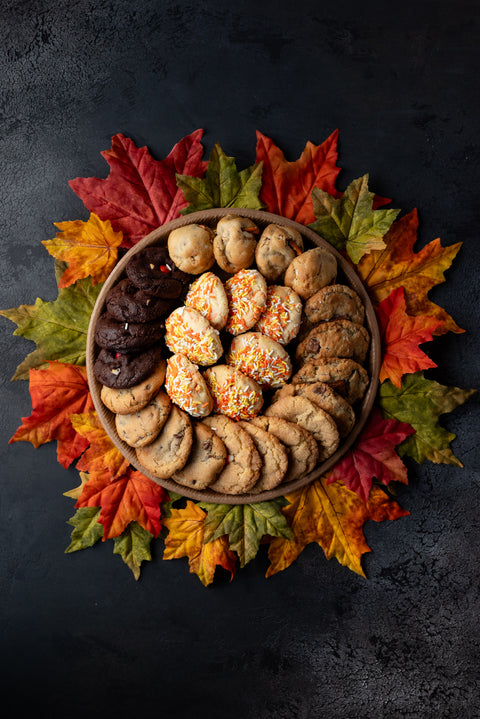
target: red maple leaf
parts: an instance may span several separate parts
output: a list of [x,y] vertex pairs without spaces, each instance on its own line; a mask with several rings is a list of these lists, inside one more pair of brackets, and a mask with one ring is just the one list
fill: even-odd
[[110,220],[114,230],[123,232],[124,237],[122,246],[129,248],[157,227],[179,216],[182,209],[188,205],[176,183],[176,174],[182,174],[196,177],[203,176],[207,163],[202,161],[203,147],[200,141],[204,130],[198,129],[178,142],[163,161],[154,160],[146,147],[137,148],[132,140],[120,133],[113,136],[111,149],[101,153],[111,168],[107,179],[91,178],[77,178],[69,182],[70,187],[81,198],[87,209],[97,214],[102,220]]
[[77,502],[75,507],[101,507],[101,512],[98,520],[104,527],[103,540],[119,536],[131,521],[136,521],[147,531],[157,537],[162,527],[160,503],[168,500],[168,495],[163,488],[139,472],[128,468],[124,475],[112,481],[104,475],[94,475],[87,481]]
[[382,418],[380,410],[375,408],[372,412],[368,421],[356,445],[335,466],[327,475],[327,485],[340,480],[362,500],[367,502],[372,485],[373,478],[386,485],[391,481],[398,481],[408,485],[407,469],[396,452],[394,448],[416,431],[409,424],[400,422],[396,420],[386,420]]

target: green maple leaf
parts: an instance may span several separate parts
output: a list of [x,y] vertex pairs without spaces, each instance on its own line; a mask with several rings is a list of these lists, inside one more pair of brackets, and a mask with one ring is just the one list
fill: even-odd
[[60,289],[56,300],[47,303],[38,297],[34,305],[22,305],[17,308],[0,311],[0,314],[16,323],[17,327],[13,334],[34,341],[38,347],[18,366],[13,379],[28,379],[29,369],[47,366],[48,362],[53,360],[76,365],[84,365],[86,360],[86,339],[91,314],[102,285],[93,286],[89,276],[64,289]]
[[241,207],[253,209],[261,209],[263,205],[259,198],[261,188],[263,162],[257,163],[248,168],[238,172],[234,158],[226,156],[218,142],[211,152],[204,179],[177,174],[176,178],[178,187],[182,190],[185,198],[190,204],[181,212],[185,214],[216,207]]
[[283,499],[242,505],[234,505],[199,503],[206,511],[204,544],[224,535],[228,535],[230,548],[238,554],[242,568],[257,555],[261,538],[266,535],[292,539],[293,535],[281,510],[285,503]]
[[357,265],[362,256],[373,250],[382,250],[385,246],[383,238],[400,211],[396,209],[383,209],[373,210],[373,202],[375,195],[368,190],[368,173],[352,182],[347,188],[342,197],[337,199],[317,187],[313,189],[311,197],[316,221],[309,226],[337,249],[346,250],[353,262]]
[[67,522],[74,527],[71,536],[71,542],[64,553],[69,553],[81,550],[92,546],[103,537],[103,526],[98,520],[101,511],[101,507],[86,507],[78,509],[73,517]]
[[404,377],[399,389],[388,380],[380,385],[379,394],[380,404],[385,416],[409,423],[417,431],[397,448],[401,456],[408,455],[421,464],[426,458],[435,463],[442,463],[463,466],[450,449],[450,443],[456,436],[439,425],[438,420],[439,416],[452,411],[467,400],[475,391],[445,386],[425,378],[422,371]]
[[140,526],[136,521],[132,521],[120,535],[114,538],[114,553],[120,555],[125,563],[131,570],[136,580],[139,580],[141,565],[143,561],[151,561],[151,556],[150,545],[153,538],[152,534]]

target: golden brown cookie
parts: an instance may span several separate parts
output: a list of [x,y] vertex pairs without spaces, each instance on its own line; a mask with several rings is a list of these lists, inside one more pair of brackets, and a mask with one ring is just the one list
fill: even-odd
[[242,421],[237,424],[244,429],[252,438],[262,460],[262,466],[259,479],[250,491],[254,493],[258,493],[272,489],[279,485],[283,480],[288,468],[288,454],[286,449],[279,439],[269,432],[246,421]]
[[298,363],[305,363],[315,358],[331,357],[350,358],[359,363],[364,363],[370,343],[370,335],[364,326],[344,319],[317,324],[300,343],[297,348],[295,358]]
[[315,248],[308,250],[292,260],[285,273],[284,284],[292,288],[301,298],[305,300],[312,296],[319,290],[335,281],[337,273],[337,263],[336,258],[332,253],[325,249],[316,246]]
[[341,395],[336,392],[328,384],[321,382],[315,382],[311,383],[300,383],[296,384],[288,383],[274,393],[273,401],[290,396],[304,396],[332,416],[337,425],[341,439],[348,435],[352,429],[355,423],[355,413],[352,407]]
[[259,231],[257,226],[250,219],[231,214],[224,217],[218,222],[213,243],[213,249],[216,261],[222,270],[232,274],[249,267],[253,264],[257,242],[256,236]]
[[218,330],[214,329],[206,318],[198,310],[183,306],[174,310],[165,321],[165,341],[171,352],[183,354],[193,363],[204,366],[212,365],[222,356],[223,350]]
[[186,273],[197,275],[211,268],[215,261],[213,250],[213,239],[214,235],[213,230],[206,226],[195,224],[191,224],[177,228],[169,233],[167,244],[170,257],[179,269]]
[[160,389],[164,381],[166,370],[166,362],[162,358],[152,373],[144,380],[138,384],[125,389],[116,389],[105,386],[102,386],[100,396],[104,405],[113,412],[117,414],[130,414],[138,411],[144,407]]
[[199,490],[204,489],[214,482],[226,464],[227,458],[227,451],[224,443],[209,427],[201,422],[193,422],[193,439],[191,451],[187,462],[182,469],[172,475],[172,479],[181,485]]
[[132,447],[141,447],[151,443],[157,437],[166,421],[170,410],[171,403],[169,397],[164,391],[160,390],[148,404],[137,412],[130,414],[115,414],[115,422],[118,435],[127,444]]
[[318,291],[306,301],[304,308],[305,314],[307,318],[312,324],[339,319],[346,319],[358,324],[364,324],[365,308],[358,294],[351,288],[342,284],[334,284],[326,287]]
[[227,463],[216,480],[209,487],[212,491],[236,495],[245,493],[251,490],[258,480],[260,475],[262,464],[261,458],[250,435],[235,422],[224,415],[213,415],[201,421],[212,429],[225,444],[228,454]]
[[168,395],[174,403],[193,417],[203,417],[209,415],[213,408],[213,400],[205,381],[197,366],[180,353],[171,356],[167,361],[167,367],[165,381],[165,388]]
[[176,472],[182,469],[189,457],[193,439],[193,434],[191,422],[187,414],[172,404],[169,415],[160,433],[154,441],[146,446],[137,448],[136,452],[138,460],[149,473],[160,479],[168,479]]
[[263,396],[261,388],[258,383],[234,367],[222,364],[208,368],[203,375],[214,401],[214,411],[234,419],[248,419],[258,414],[263,406]]
[[215,329],[219,330],[223,329],[227,321],[228,313],[228,302],[227,297],[223,283],[220,278],[211,272],[205,272],[192,283],[185,299],[185,305],[198,311],[206,318]]
[[291,380],[293,384],[304,383],[324,382],[330,386],[352,405],[363,397],[369,384],[369,377],[367,371],[358,363],[351,359],[333,357],[335,358],[321,358],[309,361],[301,367]]
[[269,224],[263,231],[257,245],[255,256],[257,267],[266,279],[270,282],[278,282],[282,280],[287,269],[293,259],[303,252],[303,239],[301,234],[295,229],[275,224]]
[[272,285],[267,288],[267,299],[265,309],[256,324],[254,329],[270,337],[281,344],[286,345],[296,337],[299,331],[302,315],[302,303],[300,297],[291,288],[279,285]]
[[256,270],[245,269],[238,272],[225,282],[225,288],[229,306],[229,312],[225,329],[231,334],[236,335],[251,329],[256,323],[265,309],[267,297],[267,286],[264,277]]
[[288,467],[283,482],[289,482],[298,479],[311,472],[316,466],[318,459],[318,445],[311,433],[298,425],[285,419],[277,417],[259,416],[249,421],[251,424],[261,428],[277,437],[287,449],[288,459]]
[[235,367],[259,384],[263,389],[276,388],[284,384],[291,377],[292,366],[289,354],[280,344],[260,332],[248,332],[235,336],[226,355],[226,363]]

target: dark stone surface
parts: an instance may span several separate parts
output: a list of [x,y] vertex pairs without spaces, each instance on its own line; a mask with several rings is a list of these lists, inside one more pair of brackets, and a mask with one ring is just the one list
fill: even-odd
[[[51,259],[39,241],[55,236],[54,222],[89,216],[66,182],[73,177],[108,174],[100,151],[109,148],[111,135],[121,131],[162,159],[181,137],[202,126],[207,156],[216,141],[244,167],[254,161],[256,128],[274,139],[293,161],[309,140],[318,143],[340,128],[340,189],[368,170],[372,187],[407,212],[416,206],[420,216],[419,247],[440,236],[443,244],[465,243],[445,282],[430,294],[467,332],[438,339],[429,349],[440,366],[428,375],[445,384],[479,388],[479,149],[480,5],[472,0],[405,0],[399,4],[342,2],[173,2],[0,0],[3,34],[0,62],[0,203],[2,222],[0,308],[56,297]],[[478,398],[442,419],[443,425],[458,435],[452,447],[466,467],[410,463],[410,485],[399,489],[398,499],[411,515],[395,522],[367,524],[365,532],[373,552],[365,557],[366,581],[325,557],[317,546],[309,546],[290,569],[266,581],[267,560],[264,551],[229,583],[224,575],[207,589],[188,570],[186,561],[164,562],[158,552],[136,583],[110,542],[67,556],[73,502],[61,494],[77,484],[77,473],[57,464],[54,443],[35,450],[29,443],[6,444],[31,407],[26,382],[9,382],[17,365],[34,346],[12,335],[14,325],[1,317],[2,395],[1,431],[1,590],[3,707],[41,717],[130,716],[290,719],[474,718],[480,716],[478,631],[480,566]]]

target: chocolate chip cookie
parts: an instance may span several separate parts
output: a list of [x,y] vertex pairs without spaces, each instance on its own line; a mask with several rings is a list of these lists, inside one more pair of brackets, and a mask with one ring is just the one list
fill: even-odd
[[292,260],[285,273],[284,284],[292,288],[302,299],[306,300],[327,285],[335,281],[337,273],[337,263],[336,258],[332,253],[325,249],[316,246],[315,248],[308,250]]
[[272,434],[280,440],[287,450],[288,460],[288,466],[283,482],[288,482],[296,480],[311,472],[317,464],[319,451],[317,443],[312,434],[297,424],[281,418],[272,416],[260,416],[250,420],[250,424],[259,427]]
[[118,322],[107,313],[103,313],[98,320],[95,329],[95,341],[100,347],[121,352],[126,352],[139,351],[159,342],[164,333],[164,322],[161,320],[153,320],[147,323]]
[[172,404],[169,415],[158,437],[151,443],[144,447],[140,447],[136,449],[137,458],[144,468],[152,475],[160,479],[167,479],[185,466],[191,450],[193,439],[193,433],[191,421],[187,414]]
[[334,320],[329,322],[323,322],[315,326],[298,346],[295,354],[296,362],[305,363],[312,359],[330,357],[350,358],[359,363],[364,363],[370,342],[370,335],[364,326],[347,320]]
[[276,391],[273,397],[273,401],[290,396],[301,396],[305,397],[325,411],[333,418],[337,426],[341,438],[347,436],[352,429],[355,423],[355,413],[352,407],[341,395],[336,392],[328,384],[321,382],[310,383],[286,384],[283,387]]
[[134,254],[127,264],[125,269],[128,277],[135,286],[143,290],[149,295],[166,299],[178,299],[187,291],[191,276],[178,268],[170,257],[166,247],[157,246],[143,249]]
[[110,411],[120,414],[128,414],[139,411],[147,404],[160,389],[164,381],[166,370],[166,363],[164,359],[159,359],[152,372],[141,382],[131,387],[118,389],[105,386],[101,387],[101,400]]
[[278,438],[271,433],[246,421],[242,421],[237,424],[250,435],[262,460],[262,466],[259,478],[250,492],[257,493],[273,489],[283,481],[288,468],[288,455],[285,447]]
[[224,415],[213,415],[201,421],[212,429],[225,444],[228,454],[227,463],[215,481],[210,486],[211,490],[222,493],[238,495],[250,491],[259,479],[262,466],[261,458],[250,435],[235,422]]
[[161,390],[148,403],[145,407],[134,413],[128,414],[115,414],[115,422],[118,435],[125,443],[132,447],[141,447],[150,444],[158,435],[166,421],[169,413],[171,404],[170,399],[166,393]]
[[131,353],[124,353],[113,350],[101,349],[94,363],[94,373],[97,379],[101,384],[113,389],[126,389],[135,386],[147,378],[154,370],[161,360],[161,345],[155,345],[141,352]]
[[256,235],[259,231],[257,226],[250,219],[234,215],[225,215],[217,224],[213,245],[215,259],[220,268],[229,274],[233,274],[252,265],[254,260],[257,243]]
[[174,300],[167,300],[150,296],[142,290],[138,288],[127,278],[120,282],[110,290],[105,300],[107,311],[110,316],[119,322],[140,323],[149,322],[157,319],[169,313],[174,306]]
[[325,287],[317,292],[307,300],[304,307],[304,311],[307,318],[313,325],[321,322],[339,319],[346,319],[358,324],[364,324],[365,308],[359,296],[354,290],[347,286],[342,284],[335,284]]
[[214,482],[226,464],[227,458],[227,450],[224,443],[211,428],[201,422],[193,422],[193,439],[191,451],[187,462],[183,468],[172,475],[173,480],[184,486],[199,490],[204,489]]
[[366,392],[369,382],[368,372],[360,364],[351,359],[334,357],[336,358],[320,358],[306,362],[292,378],[292,384],[323,382],[330,386],[351,404],[360,400]]
[[258,269],[269,282],[280,282],[283,278],[286,271],[293,259],[302,253],[304,248],[302,235],[296,230],[288,227],[275,224],[269,224],[262,233],[258,242],[255,253],[255,258]]
[[177,228],[169,233],[167,244],[170,257],[178,268],[184,272],[197,275],[211,268],[215,261],[213,250],[213,240],[214,234],[213,230],[206,226],[197,224],[191,224]]

